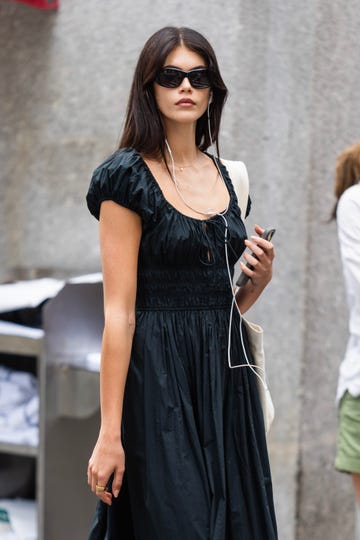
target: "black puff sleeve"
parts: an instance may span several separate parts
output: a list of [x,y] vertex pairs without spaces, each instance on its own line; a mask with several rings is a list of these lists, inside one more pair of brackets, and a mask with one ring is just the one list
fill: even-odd
[[249,194],[247,205],[245,216],[246,219],[250,213],[251,209],[251,207],[252,203],[251,198]]
[[95,170],[92,177],[86,199],[89,211],[99,220],[101,203],[106,200],[111,200],[139,214],[143,221],[147,220],[152,216],[154,209],[153,194],[147,178],[143,162],[141,156],[132,149],[125,148],[117,151],[99,166]]

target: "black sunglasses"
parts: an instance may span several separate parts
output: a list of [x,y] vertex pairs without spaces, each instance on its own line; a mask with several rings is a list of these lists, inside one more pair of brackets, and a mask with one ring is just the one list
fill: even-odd
[[208,88],[211,87],[211,83],[209,70],[206,68],[198,68],[188,71],[184,71],[178,68],[168,67],[163,67],[158,73],[155,80],[159,85],[168,88],[176,88],[181,84],[185,77],[187,77],[192,87],[198,89]]

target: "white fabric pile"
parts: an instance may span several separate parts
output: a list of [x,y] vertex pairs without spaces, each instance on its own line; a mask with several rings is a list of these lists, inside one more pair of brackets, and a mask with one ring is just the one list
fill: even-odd
[[0,439],[2,443],[23,444],[37,446],[38,442],[39,406],[38,383],[36,377],[30,373],[16,371],[0,366]]

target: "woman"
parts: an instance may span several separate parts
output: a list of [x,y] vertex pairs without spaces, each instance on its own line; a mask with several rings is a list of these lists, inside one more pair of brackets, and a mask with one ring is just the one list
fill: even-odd
[[[254,374],[248,369],[230,369],[228,365],[229,319],[233,293],[230,279],[234,265],[247,245],[259,258],[246,254],[245,258],[255,269],[241,268],[251,279],[235,298],[242,313],[255,301],[272,277],[273,245],[257,236],[248,241],[232,184],[224,165],[204,152],[214,140],[217,147],[221,114],[227,91],[220,74],[214,52],[204,37],[192,29],[167,27],[155,33],[145,45],[136,67],[120,149],[95,170],[88,193],[88,208],[100,221],[100,236],[104,283],[105,323],[102,348],[101,377],[101,430],[88,466],[88,482],[100,500],[90,538],[153,540],[224,540],[234,539],[271,540],[277,537],[263,419]],[[230,329],[230,356],[234,363],[245,363],[236,315]]]
[[337,393],[337,402],[339,406],[339,423],[337,452],[335,464],[337,470],[351,474],[357,503],[360,507],[360,183],[360,141],[340,153],[337,161],[335,179],[335,195],[337,200],[332,217],[337,220],[338,233],[349,312],[349,328],[350,334],[344,359],[340,366]]

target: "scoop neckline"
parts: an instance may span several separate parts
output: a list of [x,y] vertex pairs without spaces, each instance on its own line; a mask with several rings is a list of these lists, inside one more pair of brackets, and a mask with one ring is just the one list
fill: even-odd
[[[197,218],[186,214],[182,212],[178,209],[171,203],[168,200],[165,196],[157,180],[144,159],[141,154],[134,149],[136,153],[141,161],[143,167],[150,178],[154,186],[158,192],[161,198],[168,208],[183,218],[191,220],[197,222],[205,223],[211,220],[220,215],[224,216],[229,213],[230,208],[233,203],[233,196],[232,191],[222,173],[223,180],[228,194],[229,198],[228,204],[226,209],[220,212],[214,214],[206,218]],[[206,155],[211,159],[216,167],[215,160],[215,156],[206,152],[202,152]],[[220,162],[218,167],[223,167],[223,166]],[[226,166],[225,169],[227,173]]]

